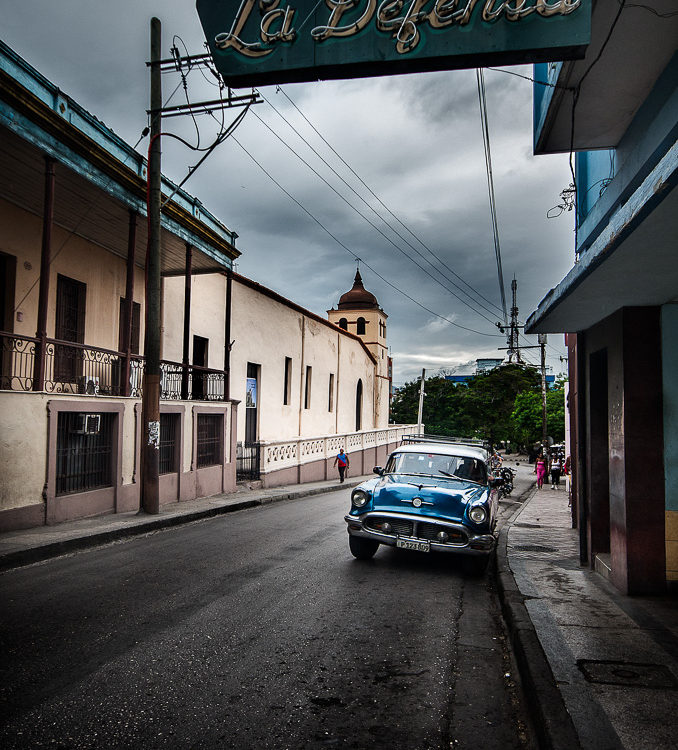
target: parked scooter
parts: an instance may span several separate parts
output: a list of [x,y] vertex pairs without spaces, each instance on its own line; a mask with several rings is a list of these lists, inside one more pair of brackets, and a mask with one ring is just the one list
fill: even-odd
[[499,472],[499,476],[503,481],[500,487],[500,491],[503,496],[509,496],[513,490],[515,473],[510,467],[502,467]]

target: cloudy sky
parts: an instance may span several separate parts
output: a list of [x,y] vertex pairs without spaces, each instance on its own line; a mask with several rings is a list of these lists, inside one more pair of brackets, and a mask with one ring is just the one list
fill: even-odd
[[[394,359],[396,385],[412,379],[426,367],[428,375],[443,369],[463,371],[478,357],[498,357],[505,342],[494,325],[502,316],[491,223],[475,71],[471,70],[261,88],[265,102],[252,108],[233,136],[218,147],[184,186],[240,237],[237,270],[322,316],[351,287],[358,257],[365,286],[374,293],[389,316],[388,338]],[[203,52],[204,37],[193,0],[0,0],[0,37],[33,66],[132,145],[138,141],[146,122],[150,17],[159,16],[163,26],[163,56],[173,44],[194,54]],[[532,156],[532,83],[507,72],[484,71],[498,222],[507,306],[511,305],[510,279],[516,277],[521,323],[570,268],[573,260],[572,213],[546,218],[570,180],[567,156]],[[221,123],[204,116],[167,120],[163,127],[203,146],[211,144]],[[200,156],[168,138],[163,141],[163,172],[177,183]],[[219,93],[199,69],[187,75],[188,96],[195,101],[216,98]],[[163,78],[163,99],[175,105],[186,101],[180,77],[170,73]],[[553,373],[563,372],[563,336],[550,336],[547,354]],[[503,69],[530,76],[530,66]],[[538,350],[525,350],[526,359],[538,362]],[[137,147],[145,153],[146,139]]]

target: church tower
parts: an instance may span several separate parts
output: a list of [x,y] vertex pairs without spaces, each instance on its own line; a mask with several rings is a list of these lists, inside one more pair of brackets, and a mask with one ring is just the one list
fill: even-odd
[[386,321],[388,316],[380,306],[375,295],[365,289],[359,269],[357,269],[352,288],[341,296],[337,306],[327,311],[329,321],[343,329],[360,337],[376,361],[375,381],[376,385],[375,401],[376,405],[376,422],[380,427],[388,424],[390,381],[390,361],[386,339]]

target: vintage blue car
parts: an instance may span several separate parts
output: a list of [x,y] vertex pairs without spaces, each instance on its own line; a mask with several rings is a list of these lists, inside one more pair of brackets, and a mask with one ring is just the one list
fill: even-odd
[[375,467],[374,471],[378,476],[361,484],[351,492],[351,511],[346,516],[350,550],[354,557],[363,560],[372,558],[381,544],[424,552],[436,551],[462,555],[464,567],[472,572],[483,572],[495,545],[494,533],[498,504],[498,487],[502,481],[489,476],[486,452],[481,445],[439,442],[404,444],[391,454],[385,468]]

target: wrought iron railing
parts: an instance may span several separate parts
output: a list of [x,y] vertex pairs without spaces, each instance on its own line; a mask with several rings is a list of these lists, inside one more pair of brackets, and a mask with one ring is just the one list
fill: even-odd
[[[144,358],[98,347],[51,339],[41,339],[0,331],[0,389],[18,391],[40,390],[52,393],[142,397],[143,391]],[[174,400],[223,401],[225,397],[226,372],[166,361],[161,361],[161,400]]]

